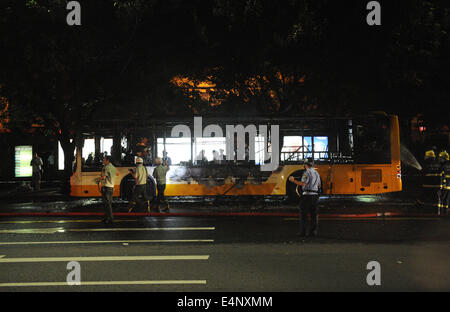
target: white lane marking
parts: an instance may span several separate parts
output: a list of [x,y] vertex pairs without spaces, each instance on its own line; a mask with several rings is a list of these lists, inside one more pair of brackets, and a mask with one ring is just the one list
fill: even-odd
[[[357,218],[325,218],[327,217],[321,218],[319,216],[319,220],[324,220],[322,221],[331,220],[335,220],[356,221],[394,221],[415,220],[422,221],[435,220],[439,220],[439,218],[433,217],[426,218],[402,217],[392,217],[388,218],[378,217],[365,218],[367,217]],[[300,219],[298,218],[284,218],[285,221],[297,221]]]
[[[25,220],[9,221],[0,221],[0,224],[23,224],[44,223],[98,223],[102,222],[101,220],[91,219],[87,219],[85,220],[37,220],[29,221]],[[115,222],[133,222],[138,221],[135,219],[123,219],[118,220],[115,220]]]
[[85,261],[95,262],[98,261],[139,261],[162,260],[208,260],[210,255],[165,255],[163,256],[113,256],[91,257],[41,257],[19,258],[1,258],[0,263],[15,263],[56,262],[65,262],[76,261],[80,262]]
[[177,231],[200,230],[215,230],[215,227],[185,227],[163,228],[98,228],[76,229],[68,229],[61,227],[55,228],[43,228],[21,229],[16,229],[0,230],[0,234],[47,234],[62,233],[70,231],[73,232],[98,232],[121,231]]
[[215,227],[169,227],[165,228],[103,228],[81,229],[68,229],[68,231],[77,232],[98,232],[119,231],[178,231],[199,230],[215,230]]
[[[139,281],[81,281],[81,285],[74,285],[74,287],[79,286],[85,286],[108,285],[171,285],[194,284],[199,284],[206,285],[207,281],[205,280],[143,280]],[[0,287],[16,287],[39,286],[70,286],[65,282],[31,282],[29,283],[0,283]]]
[[116,240],[94,241],[48,241],[26,242],[0,242],[0,246],[11,245],[31,245],[52,244],[90,244],[123,243],[189,243],[198,242],[211,243],[215,241],[212,239],[174,239],[172,240]]
[[60,227],[56,228],[43,228],[23,229],[18,229],[0,230],[1,235],[2,234],[53,234],[59,232],[65,232],[65,231],[63,227]]

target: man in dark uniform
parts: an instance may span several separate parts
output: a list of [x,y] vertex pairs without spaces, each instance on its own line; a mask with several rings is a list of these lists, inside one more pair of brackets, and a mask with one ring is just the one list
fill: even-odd
[[418,202],[422,204],[440,208],[441,202],[441,189],[442,185],[441,176],[442,168],[441,170],[441,165],[436,158],[433,150],[428,150],[425,154],[423,170],[422,175],[422,191],[420,201]]
[[301,221],[300,226],[301,226],[301,230],[299,234],[302,237],[306,235],[307,219],[307,214],[310,213],[310,223],[309,236],[316,236],[318,228],[318,204],[319,194],[321,186],[321,179],[319,173],[313,168],[312,163],[308,161],[304,163],[305,169],[301,181],[297,181],[293,176],[289,177],[289,181],[297,185],[302,187],[302,194],[300,202]]
[[439,160],[441,164],[441,200],[440,213],[445,215],[448,211],[449,206],[450,202],[450,156],[446,151],[442,151],[439,155]]

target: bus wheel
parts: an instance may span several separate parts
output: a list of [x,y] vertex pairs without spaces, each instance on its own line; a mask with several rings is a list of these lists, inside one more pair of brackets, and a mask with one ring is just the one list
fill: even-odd
[[135,185],[135,181],[131,174],[128,174],[123,178],[121,182],[120,189],[121,199],[124,200],[129,201],[131,198],[132,193],[134,185]]
[[149,178],[147,180],[146,190],[147,194],[147,198],[151,200],[153,200],[156,196],[156,183],[153,179]]
[[[298,204],[300,200],[300,197],[298,193],[297,195],[297,185],[294,183],[289,181],[289,178],[286,183],[286,194],[288,198],[288,203]],[[293,176],[296,180],[301,180],[302,174],[303,176],[303,171],[297,171],[289,176]],[[301,187],[298,187],[298,191],[301,195]]]

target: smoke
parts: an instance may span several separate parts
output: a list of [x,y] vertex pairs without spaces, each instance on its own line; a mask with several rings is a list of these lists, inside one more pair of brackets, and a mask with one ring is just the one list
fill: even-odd
[[422,170],[422,167],[417,160],[409,150],[402,144],[400,146],[401,158],[401,162],[406,165],[414,168],[420,171]]

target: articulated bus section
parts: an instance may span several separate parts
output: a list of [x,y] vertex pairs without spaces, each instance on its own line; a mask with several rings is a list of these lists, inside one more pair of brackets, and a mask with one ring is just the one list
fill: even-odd
[[[296,196],[293,184],[287,180],[292,175],[299,179],[304,169],[301,160],[295,163],[282,160],[278,169],[272,172],[260,172],[259,166],[242,164],[210,164],[201,166],[189,165],[172,165],[167,175],[165,196],[266,196],[270,195],[289,196]],[[388,160],[381,163],[371,161],[372,150],[366,155],[361,156],[362,159],[368,159],[371,163],[358,163],[352,160],[342,164],[337,160],[330,159],[331,152],[327,151],[328,155],[325,159],[317,159],[314,166],[318,171],[322,179],[323,189],[323,194],[327,195],[338,194],[377,194],[402,191],[400,164],[400,146],[398,120],[396,116],[388,116],[385,130],[386,135],[384,145],[379,147],[371,142],[374,153],[383,153],[385,149],[389,151]],[[84,171],[82,166],[78,166],[71,179],[71,195],[75,197],[101,197],[100,188],[96,181],[100,174],[99,170]],[[115,182],[114,196],[118,197],[130,192],[132,182],[129,173],[131,166],[117,166],[117,172]],[[154,180],[150,177],[148,181],[154,193]],[[81,152],[77,151],[77,163],[81,164]],[[146,166],[151,177],[154,167]],[[382,142],[382,137],[376,137],[378,143]],[[363,131],[355,126],[352,131]],[[364,140],[358,144],[365,144]]]

